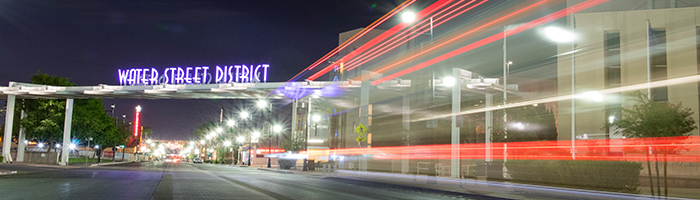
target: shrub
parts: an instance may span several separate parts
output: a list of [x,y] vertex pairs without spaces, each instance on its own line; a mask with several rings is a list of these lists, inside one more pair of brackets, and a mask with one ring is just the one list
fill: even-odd
[[510,160],[506,163],[506,167],[514,182],[518,182],[539,184],[577,188],[629,193],[639,193],[639,175],[642,168],[640,163],[631,162],[609,161],[569,161],[547,160]]
[[278,159],[278,164],[281,170],[282,169],[290,169],[295,166],[296,166],[296,161],[298,160],[292,159]]

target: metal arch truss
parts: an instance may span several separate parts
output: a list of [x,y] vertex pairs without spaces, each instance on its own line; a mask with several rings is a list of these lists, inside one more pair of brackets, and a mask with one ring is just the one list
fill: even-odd
[[318,89],[333,85],[337,85],[342,88],[360,88],[361,81],[340,81],[336,82],[326,81],[307,81],[305,82],[278,82],[256,83],[238,83],[185,85],[175,84],[148,85],[126,86],[101,84],[97,86],[54,86],[15,82],[10,82],[8,86],[0,86],[0,97],[5,99],[10,95],[14,95],[18,98],[27,99],[90,99],[94,98],[103,99],[111,99],[115,98],[122,99],[249,99],[264,98],[281,99],[285,97],[279,89],[297,89],[301,88],[312,89]]

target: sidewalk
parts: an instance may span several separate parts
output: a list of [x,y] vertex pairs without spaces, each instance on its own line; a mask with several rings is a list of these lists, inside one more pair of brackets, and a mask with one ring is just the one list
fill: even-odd
[[[439,177],[423,175],[401,174],[374,172],[364,172],[345,170],[339,170],[334,174],[328,173],[324,174],[321,170],[313,171],[302,171],[301,168],[289,170],[284,170],[273,168],[261,168],[257,167],[257,170],[262,170],[280,173],[293,174],[315,177],[349,179],[399,185],[411,187],[461,193],[473,194],[512,199],[654,199],[654,197],[647,195],[619,193],[589,190],[555,187],[523,184],[481,180],[452,178],[448,177]],[[666,199],[699,198],[685,189],[681,191],[675,190],[678,194],[668,194],[682,197],[670,197]],[[687,188],[691,190],[697,189]]]

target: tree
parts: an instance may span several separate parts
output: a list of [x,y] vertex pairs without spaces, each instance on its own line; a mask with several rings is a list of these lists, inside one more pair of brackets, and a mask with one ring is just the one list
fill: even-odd
[[[691,117],[694,112],[689,108],[684,108],[681,102],[674,104],[667,102],[657,102],[647,97],[648,96],[640,91],[636,91],[625,95],[637,102],[631,109],[622,108],[622,118],[609,124],[620,128],[623,135],[632,138],[666,137],[681,136],[688,136],[690,132],[696,129],[695,120]],[[653,194],[653,185],[651,169],[649,157],[650,151],[646,149],[642,149],[647,155],[647,167],[649,175],[652,194]],[[656,162],[657,188],[658,195],[661,196],[658,166],[658,156]],[[656,149],[653,153],[662,152],[665,160],[667,154],[676,151],[673,149]],[[666,173],[664,173],[665,195],[668,193]],[[664,172],[666,172],[667,163],[664,159]]]
[[147,136],[153,133],[153,131],[151,127],[146,127],[145,125],[142,129],[141,133],[145,139],[146,138],[149,137]]
[[297,152],[304,149],[304,141],[305,143],[304,137],[296,135],[295,134],[292,138],[284,140],[281,145],[281,148],[287,151],[288,152]]
[[205,122],[200,124],[194,131],[194,136],[198,138],[205,138],[205,136],[209,134],[211,131],[215,130],[219,123],[214,121],[208,121],[210,122]]
[[[100,99],[79,99],[74,101],[74,106],[71,130],[73,136],[84,142],[90,137],[94,138],[91,144],[99,145],[103,147],[107,145],[124,143],[126,136],[114,123],[114,120],[108,116]],[[41,142],[48,142],[49,144],[47,151],[51,150],[56,142],[62,141],[65,117],[66,100],[38,99],[26,99],[22,105],[22,108],[27,115],[25,119],[21,121],[22,126],[26,128],[26,134],[28,138],[34,138]],[[71,83],[68,78],[57,77],[37,72],[37,74],[31,77],[31,83],[36,84],[58,86],[73,86],[76,84]],[[98,148],[98,155],[100,151],[103,148]]]
[[[49,142],[47,152],[51,150],[56,142],[61,140],[63,131],[65,111],[65,100],[42,99],[26,99],[22,105],[23,109],[27,115],[25,119],[20,121],[25,129],[27,138],[35,138],[40,142]],[[72,83],[66,78],[51,76],[47,74],[41,74],[38,70],[37,74],[31,77],[31,83],[36,84],[58,86],[73,86],[76,85]],[[77,118],[73,118],[75,122]]]
[[532,141],[556,139],[552,137],[556,132],[555,120],[553,114],[543,106],[522,106],[524,107],[511,108],[506,110],[508,120],[508,124],[504,123],[503,116],[503,110],[498,110],[494,112],[493,127],[489,127],[492,129],[492,134],[491,138],[492,142],[507,142]]

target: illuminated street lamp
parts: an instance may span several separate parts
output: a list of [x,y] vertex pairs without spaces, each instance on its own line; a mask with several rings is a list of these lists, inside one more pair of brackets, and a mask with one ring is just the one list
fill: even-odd
[[449,77],[444,77],[442,80],[442,86],[449,87],[455,86],[454,85],[456,81],[454,77],[447,76]]
[[264,100],[259,100],[256,104],[258,108],[261,108],[262,109],[267,107],[268,102]]
[[228,146],[227,147],[231,145],[231,142],[229,141],[225,141],[224,144],[224,146]]
[[240,117],[243,119],[247,119],[249,117],[249,113],[246,111],[244,111],[240,113]]
[[408,11],[404,12],[401,16],[402,20],[407,23],[412,23],[415,19],[416,17],[415,13]]
[[572,32],[558,27],[547,27],[544,29],[544,33],[547,38],[555,42],[560,43],[565,43],[572,42],[576,39],[576,35]]
[[76,145],[74,144],[70,144],[69,147],[69,149],[74,150],[76,147]]
[[216,128],[216,133],[222,133],[223,131],[223,129],[219,127]]
[[235,125],[235,121],[231,120],[229,120],[228,119],[227,124],[229,127],[233,127]]

